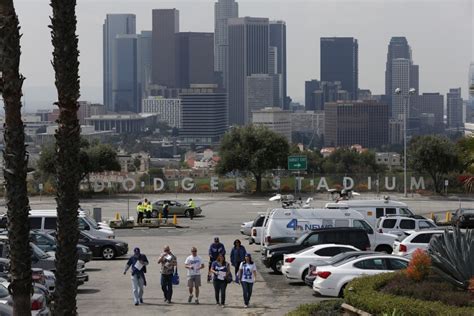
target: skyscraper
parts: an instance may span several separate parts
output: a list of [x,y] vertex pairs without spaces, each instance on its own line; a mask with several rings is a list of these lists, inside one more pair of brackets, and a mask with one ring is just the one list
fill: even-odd
[[[437,93],[424,93],[421,95],[416,95],[410,96],[409,116],[411,120],[415,120],[427,115],[432,115],[434,120],[433,125],[433,133],[440,133],[444,132],[444,96]],[[420,134],[426,134],[422,129]]]
[[139,99],[137,75],[137,35],[117,35],[114,41],[112,75],[112,103],[114,112],[139,112]]
[[[398,77],[401,75],[393,74],[393,60],[398,59],[405,59],[409,61],[409,66],[410,68],[407,74],[408,76],[408,89],[413,88],[416,90],[416,94],[418,94],[419,88],[419,66],[413,64],[411,47],[410,47],[406,38],[404,37],[392,37],[388,46],[386,66],[385,75],[385,94],[388,102],[390,106],[394,107],[392,99],[394,95],[394,91],[396,88],[403,88],[393,84],[393,76]],[[406,92],[402,89],[402,93],[408,94],[408,90]],[[394,112],[392,108],[392,117],[397,118],[394,117]],[[395,114],[397,114],[396,110]]]
[[176,9],[156,9],[152,11],[152,51],[153,55],[152,74],[152,83],[170,88],[176,87],[178,83],[177,68],[177,64],[176,60],[177,56],[177,50],[176,46],[175,33],[179,32],[179,11]]
[[[391,82],[392,86],[390,91],[394,91],[391,94],[391,117],[397,119],[402,119],[405,112],[406,103],[406,99],[409,95],[410,83],[410,77],[411,61],[408,59],[402,58],[398,58],[391,61],[392,68],[391,69]],[[401,94],[395,94],[395,91],[398,87],[401,91]]]
[[276,57],[277,63],[276,74],[280,75],[281,81],[281,87],[282,91],[278,94],[282,94],[282,99],[281,104],[274,104],[274,106],[281,106],[288,111],[289,105],[287,102],[287,63],[286,40],[286,23],[283,21],[271,21],[269,25],[269,29],[270,33],[269,42],[270,46],[276,48]]
[[447,124],[449,129],[456,130],[460,130],[464,128],[463,111],[463,100],[461,96],[461,88],[454,89],[450,89],[447,95]]
[[315,79],[311,79],[313,80],[305,81],[305,110],[308,111],[312,111],[316,110],[316,108],[315,103],[313,98],[313,94],[315,91],[320,89],[320,81],[319,81]]
[[222,79],[222,82],[226,88],[227,65],[228,53],[228,18],[238,18],[238,3],[233,0],[219,0],[215,4],[215,25],[214,48],[214,70],[219,73]]
[[228,75],[228,85],[227,89],[229,98],[229,124],[244,125],[249,123],[250,114],[247,99],[247,77],[256,74],[268,74],[268,70],[269,64],[268,60],[269,56],[269,22],[267,18],[258,18],[247,17],[243,18],[232,18],[228,20]]
[[185,32],[175,33],[177,52],[177,87],[182,88],[189,88],[193,84],[215,84],[214,67],[214,33]]
[[266,107],[272,107],[274,99],[273,86],[273,79],[270,75],[262,74],[254,74],[247,77],[247,94],[248,118],[248,122],[251,122],[252,112],[260,110]]
[[321,81],[326,81],[331,82],[340,81],[342,85],[342,88],[348,92],[353,100],[357,100],[358,96],[358,40],[351,37],[323,37],[320,39],[321,61]]
[[276,47],[270,45],[269,50],[269,75],[272,79],[273,83],[273,101],[272,106],[277,106],[283,108],[284,103],[285,99],[283,95],[283,82],[281,74],[277,73],[278,57],[278,52]]
[[136,18],[134,14],[107,14],[103,26],[103,101],[108,111],[113,111],[112,96],[112,53],[116,36],[122,34],[136,34]]
[[470,65],[469,72],[468,85],[469,97],[470,105],[473,106],[474,106],[474,62],[471,62]]
[[141,104],[141,100],[149,96],[149,86],[151,83],[152,56],[152,31],[142,31],[140,35],[138,35],[137,42],[137,76],[138,86],[139,100],[139,104]]

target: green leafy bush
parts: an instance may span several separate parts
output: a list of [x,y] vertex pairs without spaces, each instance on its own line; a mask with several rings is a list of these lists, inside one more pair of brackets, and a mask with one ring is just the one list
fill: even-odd
[[331,300],[323,301],[317,304],[304,304],[299,306],[296,310],[290,312],[285,316],[332,316],[341,315],[341,306],[344,300],[338,299],[336,300]]
[[395,310],[406,316],[412,316],[452,315],[469,316],[474,315],[474,308],[470,307],[459,307],[449,306],[440,302],[427,301],[406,297],[393,295],[381,292],[380,289],[386,285],[395,278],[399,278],[401,274],[393,273],[386,273],[367,277],[357,278],[350,282],[346,287],[344,294],[345,300],[348,304],[372,314],[377,315],[390,314]]

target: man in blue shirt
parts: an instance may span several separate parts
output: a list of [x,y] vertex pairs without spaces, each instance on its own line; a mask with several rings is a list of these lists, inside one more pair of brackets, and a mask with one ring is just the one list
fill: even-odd
[[148,264],[148,260],[145,254],[141,254],[139,247],[134,248],[134,255],[129,259],[127,263],[123,274],[125,275],[129,268],[131,268],[132,290],[134,301],[135,306],[137,306],[141,303],[143,303],[143,298],[144,286],[146,286],[146,280],[145,275],[146,271],[146,267]]
[[214,242],[210,245],[209,250],[209,268],[208,281],[209,283],[211,279],[211,275],[210,272],[212,263],[216,260],[219,254],[225,255],[226,251],[224,245],[220,242],[219,237],[214,237]]

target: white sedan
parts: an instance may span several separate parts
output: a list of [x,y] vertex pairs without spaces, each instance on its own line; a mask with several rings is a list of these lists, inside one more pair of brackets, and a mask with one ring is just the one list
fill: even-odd
[[358,257],[353,260],[349,260],[332,266],[321,266],[316,268],[317,276],[313,283],[313,290],[323,296],[342,297],[343,295],[343,291],[347,284],[355,278],[366,275],[374,275],[404,269],[408,266],[409,260],[403,257],[392,255],[368,255],[366,256]]
[[248,221],[250,222],[244,222],[241,224],[241,228],[240,230],[241,234],[248,236],[252,235],[251,234],[252,227],[253,223],[253,221]]
[[343,252],[354,251],[360,250],[350,245],[332,244],[320,244],[302,250],[296,253],[284,255],[283,261],[282,272],[286,277],[287,280],[292,281],[299,280],[304,281],[309,270],[309,266],[313,261],[328,259]]
[[409,231],[405,232],[405,237],[399,238],[402,240],[396,240],[393,245],[393,254],[406,257],[410,259],[414,251],[418,249],[427,250],[431,239],[435,236],[443,235],[444,231],[442,230],[423,230],[421,231]]

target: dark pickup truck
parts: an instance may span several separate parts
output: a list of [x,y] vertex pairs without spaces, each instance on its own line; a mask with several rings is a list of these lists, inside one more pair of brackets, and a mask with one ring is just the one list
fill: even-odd
[[362,250],[370,250],[370,243],[366,230],[359,228],[337,227],[335,228],[323,228],[314,230],[306,233],[300,237],[293,243],[286,243],[267,246],[262,248],[262,261],[267,268],[271,268],[276,272],[281,273],[281,268],[283,265],[283,258],[284,254],[289,254],[294,253],[314,245],[333,243],[338,244],[351,245]]

